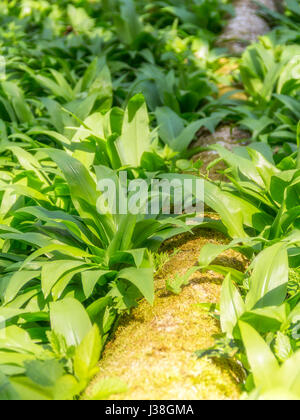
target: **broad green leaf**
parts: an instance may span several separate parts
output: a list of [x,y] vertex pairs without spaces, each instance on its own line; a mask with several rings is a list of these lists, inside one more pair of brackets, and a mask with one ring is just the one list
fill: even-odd
[[44,151],[51,157],[51,159],[56,162],[56,163],[63,173],[67,181],[71,191],[71,193],[76,199],[80,198],[86,201],[91,204],[95,205],[98,196],[96,188],[96,184],[90,173],[88,171],[79,161],[68,154],[60,150],[52,149],[48,149]]
[[59,260],[57,261],[53,261],[46,263],[42,264],[41,278],[41,282],[42,288],[45,298],[47,298],[51,292],[52,289],[61,277],[66,274],[77,269],[81,266],[84,266],[84,263],[82,261],[70,260]]
[[300,396],[296,394],[294,394],[290,392],[283,387],[278,387],[264,393],[260,395],[258,399],[261,401],[298,401],[300,400]]
[[1,330],[0,339],[0,349],[4,350],[5,349],[11,351],[16,351],[22,353],[28,353],[36,356],[37,357],[43,353],[43,348],[33,342],[27,332],[21,328],[20,328],[15,325],[11,325],[5,329],[4,334]]
[[250,310],[254,308],[263,308],[269,306],[281,305],[284,301],[287,293],[288,275],[288,270],[289,266],[287,248],[286,244],[280,242],[267,248],[257,256],[254,262],[252,275],[250,279],[250,290],[247,296],[246,301],[247,308]]
[[124,166],[128,165],[136,167],[140,166],[141,159],[144,153],[150,150],[151,142],[149,124],[149,120],[147,108],[143,95],[139,94],[130,99],[125,112],[121,137],[116,142],[116,146],[120,156],[121,161]]
[[4,351],[0,351],[0,367],[1,369],[1,365],[8,366],[6,365],[11,365],[24,368],[23,367],[25,362],[27,361],[34,360],[36,359],[36,355],[32,354],[11,352]]
[[231,338],[233,335],[233,330],[242,314],[245,312],[245,305],[241,296],[238,290],[234,285],[231,278],[231,274],[228,274],[223,283],[221,293],[220,307],[221,317],[221,325],[222,331],[229,335]]
[[184,129],[184,122],[174,111],[167,107],[161,107],[156,109],[155,113],[159,127],[159,134],[164,143],[169,145],[171,148],[175,149],[175,144],[176,139]]
[[48,388],[53,387],[58,380],[63,376],[64,370],[62,364],[58,361],[54,359],[50,359],[48,360],[38,360],[30,361],[25,363],[26,371],[26,376],[30,379],[36,384],[40,386]]
[[118,278],[127,280],[136,286],[142,294],[151,305],[154,303],[154,289],[153,270],[149,268],[143,268],[139,269],[133,268],[127,268],[120,271],[118,275]]
[[101,239],[106,243],[110,241],[114,234],[113,221],[111,216],[107,215],[100,215],[97,210],[96,207],[97,200],[100,194],[97,191],[96,183],[91,174],[81,162],[62,151],[51,149],[47,149],[46,152],[56,163],[63,173],[66,179],[70,189],[73,202],[78,212],[84,218],[93,219],[96,225],[99,230]]
[[231,245],[221,245],[209,243],[202,248],[199,256],[198,263],[200,267],[206,267],[208,266],[221,254],[234,246],[235,245],[229,244]]
[[53,390],[54,400],[59,400],[57,401],[66,400],[72,400],[77,396],[83,391],[83,385],[78,382],[77,381],[74,376],[70,375],[64,375],[63,377],[59,378],[56,382]]
[[[53,299],[56,300],[60,299],[66,290],[67,286],[71,283],[73,279],[76,274],[80,274],[85,271],[93,268],[94,267],[89,267],[85,265],[82,265],[77,268],[67,273],[62,275],[62,276],[57,282],[54,286],[51,292]],[[74,286],[76,289],[80,286],[75,285],[75,278],[74,280]],[[83,299],[83,294],[82,296],[82,301]]]
[[278,378],[278,383],[283,387],[290,392],[295,394],[300,399],[300,351],[295,352],[290,358],[288,358],[282,366],[279,373]]
[[5,291],[4,298],[4,303],[6,304],[12,301],[17,295],[22,288],[29,282],[33,279],[39,277],[39,272],[35,271],[24,271],[20,272],[16,272],[10,277],[9,282]]
[[241,317],[240,320],[247,323],[253,327],[257,332],[262,333],[277,332],[281,327],[287,320],[287,305],[286,304],[279,306],[271,306],[259,309],[255,309],[249,312],[245,312]]
[[20,396],[11,384],[8,378],[0,371],[0,401],[16,401],[21,399]]
[[[281,362],[283,362],[289,358],[292,354],[292,347],[291,342],[288,336],[284,334],[280,331],[277,332],[277,333],[275,345],[275,351],[276,355]],[[300,375],[300,370],[299,373]]]
[[21,397],[22,400],[31,401],[50,401],[53,399],[53,395],[51,389],[41,386],[35,383],[26,377],[14,377],[10,379],[11,383]]
[[91,330],[92,326],[90,319],[81,303],[74,299],[68,298],[61,301],[50,303],[50,312],[51,326],[55,333],[63,336],[69,346],[78,346],[90,330]]
[[0,307],[0,316],[1,322],[3,322],[11,320],[11,319],[23,314],[29,311],[27,311],[23,309],[19,309],[7,307]]
[[3,234],[0,236],[4,239],[13,240],[22,242],[38,247],[45,247],[48,243],[49,245],[49,238],[45,235],[38,233],[32,232],[28,232],[20,233],[22,232],[18,233],[11,233]]
[[[119,10],[115,12],[114,19],[115,17],[115,24],[117,29],[117,33],[122,42],[124,42],[127,44],[132,44],[141,32],[142,30],[142,26],[135,8],[135,4],[134,0],[121,0],[117,3],[119,3]],[[111,5],[109,9],[111,13]]]
[[267,391],[272,389],[274,384],[274,380],[279,371],[279,365],[271,350],[260,335],[249,325],[240,321],[239,324],[243,342],[245,347],[249,363],[254,377],[255,385],[262,391]]
[[95,23],[93,19],[89,17],[89,15],[88,14],[84,8],[77,8],[70,4],[69,3],[67,10],[69,19],[72,26],[77,32],[85,32],[90,30],[94,27]]
[[76,377],[80,380],[89,380],[98,371],[97,366],[102,348],[100,333],[98,328],[95,324],[93,327],[84,338],[81,343],[77,348],[74,358],[74,370]]
[[105,276],[110,273],[110,271],[104,270],[89,270],[91,271],[86,271],[81,273],[82,279],[82,283],[85,296],[88,298],[91,296],[97,283]]
[[44,76],[40,75],[35,75],[34,78],[42,87],[50,91],[55,97],[62,98],[66,101],[68,102],[74,100],[75,98],[74,94],[70,88],[66,88],[66,86],[62,86],[58,83],[49,77]]
[[93,400],[105,400],[109,398],[111,396],[125,393],[128,389],[128,386],[123,381],[118,378],[99,378],[96,383],[93,387],[91,391],[91,393],[88,397],[88,399]]
[[39,191],[38,191],[33,188],[29,187],[25,185],[17,184],[9,184],[4,186],[0,186],[0,190],[10,190],[16,193],[16,194],[25,196],[34,200],[38,202],[51,203],[51,200],[44,194]]
[[264,156],[255,150],[248,148],[248,153],[249,153],[256,168],[264,182],[266,189],[268,190],[270,189],[272,177],[278,175],[280,172],[277,168],[265,159]]
[[227,267],[219,265],[211,265],[204,268],[203,271],[213,271],[222,275],[226,277],[229,273],[230,274],[233,281],[239,285],[242,285],[244,281],[244,277],[245,277],[244,273],[240,271],[230,267]]
[[29,106],[26,102],[22,90],[15,83],[11,82],[2,82],[2,87],[8,98],[11,102],[18,118],[21,123],[31,122],[33,120],[33,116]]
[[[39,257],[45,254],[52,253],[56,251],[68,256],[80,258],[90,258],[92,255],[86,252],[81,250],[81,249],[66,245],[58,244],[54,244],[46,246],[43,246],[39,249],[27,257],[20,268],[22,269],[28,264]],[[19,236],[22,238],[22,235]]]
[[[241,156],[236,153],[231,152],[224,147],[217,144],[218,145],[211,146],[212,149],[218,152],[218,154],[222,157],[232,170],[233,169],[237,170],[237,169],[249,179],[253,181],[258,185],[262,187],[264,186],[262,179],[255,166],[250,160]],[[248,149],[251,150],[253,149]]]
[[191,123],[186,127],[183,130],[176,139],[175,143],[174,144],[174,150],[181,152],[185,151],[189,146],[199,130],[204,125],[202,120],[198,120],[200,121],[195,121]]
[[248,206],[248,203],[244,202],[239,198],[222,191],[215,185],[206,181],[205,186],[205,200],[206,204],[218,213],[221,217],[223,223],[228,230],[229,235],[233,238],[247,237],[247,236],[244,230],[244,216],[246,213],[249,217],[254,211],[251,205],[250,207],[251,213],[247,211],[246,206]]

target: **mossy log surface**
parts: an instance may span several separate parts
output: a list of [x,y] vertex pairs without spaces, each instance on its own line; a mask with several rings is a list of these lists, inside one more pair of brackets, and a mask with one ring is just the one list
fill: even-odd
[[[228,47],[233,54],[238,54],[242,53],[247,45],[251,42],[257,40],[259,36],[263,35],[270,30],[268,23],[261,17],[257,13],[259,6],[252,0],[237,0],[234,2],[236,13],[235,17],[231,19],[219,41],[219,44]],[[279,8],[283,0],[260,0],[259,3],[272,10],[275,10]]]
[[[225,243],[226,239],[212,231],[200,230],[193,235],[189,234],[180,236],[164,244],[164,251],[180,250],[165,265],[156,276],[156,299],[153,307],[144,302],[129,316],[124,317],[115,333],[115,337],[107,346],[100,364],[100,372],[88,389],[87,396],[93,392],[93,387],[100,379],[117,376],[128,385],[128,392],[118,395],[113,395],[111,399],[130,399],[134,400],[147,399],[201,399],[238,399],[240,395],[239,384],[242,378],[242,372],[238,365],[232,362],[203,359],[199,360],[192,354],[197,350],[206,348],[214,344],[214,335],[220,333],[219,323],[197,304],[202,303],[219,302],[220,290],[223,278],[212,272],[203,273],[197,272],[191,278],[189,285],[185,287],[180,295],[173,295],[167,292],[165,282],[176,274],[182,275],[197,262],[201,248],[208,243]],[[243,270],[246,262],[242,256],[229,250],[218,259],[218,263]]]

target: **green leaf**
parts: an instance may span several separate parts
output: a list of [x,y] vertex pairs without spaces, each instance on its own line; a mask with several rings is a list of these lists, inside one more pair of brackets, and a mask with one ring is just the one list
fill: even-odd
[[135,285],[150,304],[153,305],[154,301],[154,289],[153,270],[150,268],[142,268],[138,269],[134,268],[127,268],[120,271],[118,275],[118,279],[125,279]]
[[83,391],[83,386],[84,384],[85,387],[85,382],[82,386],[82,384],[78,383],[74,376],[70,375],[65,375],[59,379],[58,380],[55,384],[53,391],[54,399],[59,401],[64,400],[72,400],[77,396]]
[[16,193],[16,194],[31,198],[36,201],[38,202],[51,203],[50,199],[44,194],[39,191],[38,191],[33,188],[29,187],[25,185],[17,184],[7,184],[9,185],[4,185],[0,186],[0,190],[10,190]]
[[292,354],[293,353],[291,343],[289,337],[284,334],[280,331],[278,331],[277,334],[275,344],[275,351],[276,355],[281,362],[283,362],[289,358]]
[[64,370],[61,364],[55,359],[47,360],[42,361],[38,360],[30,361],[25,363],[26,372],[26,376],[34,382],[34,383],[43,387],[53,387],[58,380],[63,376]]
[[18,118],[21,123],[31,122],[33,120],[33,116],[31,111],[28,105],[25,100],[22,90],[15,83],[11,82],[2,82],[2,87],[5,93],[12,104],[16,114]]
[[181,152],[187,149],[199,129],[205,125],[205,119],[201,119],[193,122],[189,124],[185,127],[184,120],[177,115],[174,111],[167,107],[156,108],[155,114],[159,125],[159,134],[164,143],[170,146],[173,150]]
[[72,26],[77,32],[85,32],[90,30],[94,27],[95,23],[93,19],[89,17],[85,9],[81,8],[77,8],[70,4],[69,3],[67,10],[69,19]]
[[288,259],[287,244],[280,242],[267,248],[258,255],[254,262],[254,266],[252,275],[250,279],[250,290],[246,299],[246,305],[249,310],[263,307],[281,305],[284,301],[287,293],[288,275],[289,264]]
[[276,167],[266,160],[262,154],[253,149],[249,148],[248,149],[248,153],[249,153],[256,168],[264,182],[266,189],[268,190],[270,189],[272,177],[278,175],[280,172]]
[[100,238],[106,243],[110,242],[110,238],[114,236],[113,220],[111,216],[107,215],[100,215],[97,211],[96,206],[100,193],[97,192],[96,183],[91,174],[81,162],[64,152],[59,150],[50,149],[46,149],[46,153],[54,160],[63,173],[66,179],[70,189],[73,202],[81,217],[88,219],[93,219],[100,233]]
[[62,98],[67,102],[71,101],[75,99],[75,96],[72,90],[65,80],[63,83],[62,75],[59,76],[59,73],[52,70],[53,75],[57,76],[58,79],[60,79],[59,82],[55,82],[54,80],[49,77],[43,76],[39,74],[40,75],[33,75],[34,79],[44,88],[50,91],[55,97]]
[[217,273],[221,274],[226,277],[229,273],[230,274],[233,281],[239,285],[242,285],[244,281],[244,277],[245,277],[244,273],[240,271],[230,267],[227,267],[219,265],[211,265],[201,269],[204,271],[213,271]]
[[39,385],[35,383],[26,377],[12,377],[10,380],[13,386],[21,397],[22,400],[29,401],[51,401],[53,398],[52,390]]
[[277,387],[279,388],[274,388],[271,390],[260,395],[258,399],[261,401],[298,401],[300,400],[300,396],[296,394],[294,394],[288,391],[285,388],[281,387]]
[[257,332],[262,333],[277,332],[281,328],[282,324],[287,321],[287,307],[285,303],[284,305],[271,307],[271,306],[246,312],[241,316],[240,320],[247,323],[253,327]]
[[191,277],[195,272],[199,270],[199,268],[197,267],[193,267],[187,271],[183,276],[175,275],[175,279],[171,279],[167,280],[166,285],[166,289],[172,293],[179,295],[182,291],[182,287],[188,284]]
[[[134,0],[119,0],[120,10],[116,11],[114,16],[115,20],[115,25],[117,29],[117,33],[122,42],[124,42],[127,44],[132,44],[141,32],[142,30],[142,26],[135,8],[135,4]],[[111,13],[111,5],[109,9]]]
[[238,152],[238,148],[235,153],[231,152],[222,146],[217,144],[210,147],[214,150],[217,151],[221,158],[225,160],[225,161],[231,169],[236,171],[238,170],[248,178],[254,182],[258,185],[262,187],[264,186],[263,181],[255,166],[249,159],[239,155]]
[[2,322],[7,321],[15,317],[23,314],[27,312],[29,312],[25,310],[7,307],[0,307],[0,318]]
[[150,150],[151,142],[149,124],[149,120],[147,108],[143,95],[138,94],[130,100],[126,109],[123,122],[121,137],[115,143],[120,156],[121,161],[124,166],[129,165],[135,167],[140,167],[141,159],[144,153]]
[[182,131],[176,139],[173,146],[172,146],[175,151],[183,152],[184,151],[188,148],[194,138],[195,138],[196,134],[204,124],[203,120],[199,120],[191,123],[186,126]]
[[278,378],[278,383],[287,390],[294,394],[300,398],[300,351],[295,352],[290,358],[288,358],[282,366],[279,373]]
[[245,312],[245,305],[241,296],[238,290],[234,285],[231,278],[231,274],[228,274],[223,283],[221,294],[220,308],[221,316],[221,325],[222,331],[229,335],[231,337],[233,337],[233,330],[242,314]]
[[0,371],[0,401],[16,401],[21,399],[18,393],[17,392],[11,384],[8,378]]
[[199,256],[198,263],[200,267],[206,267],[208,266],[221,254],[234,246],[235,245],[229,244],[231,245],[221,245],[209,243],[202,248]]
[[44,152],[50,156],[52,160],[56,163],[63,173],[67,181],[71,191],[71,193],[74,197],[83,199],[89,203],[95,205],[98,196],[96,188],[96,184],[90,173],[88,171],[79,161],[63,151],[55,149],[46,149]]
[[159,134],[164,143],[169,145],[170,147],[174,149],[176,139],[184,129],[184,120],[179,117],[174,111],[167,107],[158,107],[155,112],[159,128]]
[[24,363],[27,361],[36,359],[36,356],[32,354],[26,354],[11,352],[4,351],[0,351],[0,366],[3,365],[11,365],[24,368]]
[[61,277],[66,274],[79,268],[80,267],[85,265],[83,261],[65,260],[60,260],[56,261],[53,261],[42,264],[41,278],[41,282],[42,288],[45,298],[47,298],[51,292],[52,289]]
[[31,339],[28,333],[24,329],[20,328],[15,325],[11,325],[6,328],[3,334],[0,335],[0,349],[19,352],[24,353],[29,353],[37,357],[41,355],[44,351],[42,347],[36,344]]
[[[91,258],[92,255],[78,248],[66,245],[53,243],[55,244],[44,246],[40,243],[41,248],[34,252],[26,258],[21,267],[21,270],[28,264],[42,255],[54,252],[54,251],[61,252],[62,254],[79,258]],[[23,237],[24,235],[26,240],[27,239],[26,234],[20,234],[20,240],[24,239]],[[32,240],[32,237],[30,237],[30,240]],[[47,242],[49,243],[49,239]]]
[[4,304],[6,304],[12,301],[17,295],[22,288],[33,279],[38,277],[39,276],[39,272],[35,271],[23,271],[21,272],[15,272],[11,277],[6,288],[4,296]]
[[50,312],[51,326],[55,333],[64,336],[69,347],[70,346],[78,346],[82,341],[91,329],[92,327],[91,321],[84,308],[79,301],[71,298],[67,298],[61,301],[50,303]]
[[239,325],[244,345],[245,346],[248,359],[253,374],[256,387],[263,391],[271,390],[274,384],[274,380],[279,371],[279,366],[273,353],[263,339],[252,327],[245,323],[240,321]]
[[96,367],[100,358],[102,348],[102,344],[100,335],[98,327],[95,324],[92,329],[88,333],[77,348],[74,358],[74,370],[76,377],[80,380],[84,380],[88,381],[93,377],[98,370]]
[[97,382],[93,387],[91,393],[88,397],[88,399],[95,400],[104,400],[109,398],[110,396],[115,395],[121,394],[127,392],[128,388],[128,386],[123,381],[118,378],[102,378],[97,380]]
[[111,271],[103,270],[92,270],[90,271],[86,271],[82,273],[82,283],[85,296],[88,298],[91,296],[97,283],[104,277],[108,274],[112,272]]
[[244,219],[254,215],[258,211],[245,201],[226,192],[223,192],[220,188],[213,184],[206,181],[205,184],[205,200],[206,204],[218,213],[221,217],[223,223],[228,230],[228,234],[233,238],[245,238],[247,235],[244,230]]

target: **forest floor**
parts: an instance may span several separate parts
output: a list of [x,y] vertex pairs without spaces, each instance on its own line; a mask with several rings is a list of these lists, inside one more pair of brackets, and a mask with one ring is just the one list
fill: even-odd
[[[205,400],[239,399],[241,391],[239,385],[244,378],[242,368],[233,362],[207,359],[197,359],[194,354],[197,350],[205,349],[214,344],[214,336],[220,333],[219,323],[198,304],[205,303],[218,303],[223,277],[212,272],[194,274],[179,296],[167,292],[166,281],[178,275],[183,275],[196,264],[202,247],[208,243],[223,244],[228,241],[225,237],[215,232],[201,229],[191,234],[185,234],[165,243],[161,251],[171,256],[156,275],[156,299],[153,307],[143,301],[129,316],[123,317],[112,339],[107,345],[100,363],[100,372],[86,391],[86,396],[91,394],[99,381],[105,378],[117,377],[127,384],[127,392],[111,396],[110,399],[140,400],[144,399],[163,400],[186,400],[190,399]],[[238,0],[236,4],[236,16],[229,21],[228,25],[220,39],[220,43],[229,45],[233,54],[239,54],[249,42],[268,31],[268,26],[256,13],[255,7],[249,0]],[[220,143],[229,148],[238,142],[247,140],[247,133],[223,125],[212,135],[202,132],[196,145]],[[229,250],[219,258],[219,263],[241,270],[245,269],[247,262],[241,255]],[[211,152],[205,152],[199,156],[204,162],[203,171],[216,156]],[[211,178],[216,179],[220,177],[217,166],[210,174]],[[266,6],[274,8],[274,1],[264,0]]]

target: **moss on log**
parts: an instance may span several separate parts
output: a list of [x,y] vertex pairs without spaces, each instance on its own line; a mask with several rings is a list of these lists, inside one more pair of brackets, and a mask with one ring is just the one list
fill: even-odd
[[[183,274],[196,263],[201,249],[207,243],[223,243],[227,240],[222,236],[210,231],[201,230],[194,235],[184,235],[167,242],[163,251],[180,249],[165,265],[156,278],[156,299],[153,307],[144,302],[129,316],[123,318],[115,334],[114,338],[107,346],[100,364],[100,372],[87,390],[86,396],[90,395],[98,381],[110,377],[118,377],[128,385],[128,392],[111,396],[111,399],[152,399],[156,400],[167,399],[219,399],[238,399],[240,395],[240,383],[242,376],[241,368],[233,362],[203,359],[199,360],[193,355],[196,350],[207,348],[214,343],[214,335],[220,333],[218,322],[196,304],[219,301],[220,289],[223,278],[213,272],[203,273],[196,272],[180,295],[173,295],[167,292],[164,282],[176,274]],[[222,255],[218,262],[242,270],[245,266],[245,261],[242,256],[234,252],[230,251]]]

